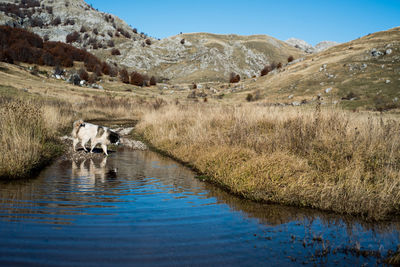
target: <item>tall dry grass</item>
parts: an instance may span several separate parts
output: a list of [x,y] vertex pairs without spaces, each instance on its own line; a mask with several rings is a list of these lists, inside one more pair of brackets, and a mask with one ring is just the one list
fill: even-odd
[[59,148],[54,141],[54,136],[50,128],[46,124],[44,113],[41,105],[32,101],[24,100],[11,100],[2,98],[0,101],[0,145],[1,149],[0,158],[0,177],[10,179],[23,177],[44,164],[54,156]]
[[399,124],[396,120],[371,114],[351,113],[336,109],[317,110],[293,108],[261,107],[250,105],[232,107],[222,106],[176,106],[170,105],[144,115],[137,127],[138,132],[156,147],[183,161],[188,163],[210,178],[234,193],[255,200],[311,207],[343,213],[362,215],[369,219],[382,219],[399,212],[400,194],[400,149]]

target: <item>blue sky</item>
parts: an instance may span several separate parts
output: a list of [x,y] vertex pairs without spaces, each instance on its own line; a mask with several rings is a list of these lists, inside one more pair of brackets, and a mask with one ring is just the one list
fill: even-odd
[[201,1],[159,0],[134,1],[112,0],[89,0],[85,1],[101,11],[116,15],[141,32],[145,32],[152,37],[163,38],[181,33],[200,32],[247,35],[256,34],[266,34],[282,40],[294,37],[304,40],[314,45],[320,41],[329,40],[340,42],[346,42],[370,33],[388,29],[400,25],[400,0],[363,1],[359,0],[349,1],[280,0],[271,1],[253,0],[246,1],[232,0],[205,0]]

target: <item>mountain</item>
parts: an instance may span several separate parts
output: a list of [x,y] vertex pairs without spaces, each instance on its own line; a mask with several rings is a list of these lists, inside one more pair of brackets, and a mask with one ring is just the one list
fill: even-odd
[[259,74],[261,69],[274,61],[285,63],[290,55],[297,59],[305,54],[302,51],[272,37],[265,35],[243,36],[233,35],[223,35],[204,33],[196,33],[182,34],[160,40],[150,37],[127,24],[116,16],[96,10],[82,0],[44,0],[40,1],[32,0],[5,0],[0,3],[0,24],[26,28],[41,36],[46,40],[66,42],[68,38],[72,45],[80,48],[84,48],[107,62],[132,71],[137,71],[175,82],[186,82],[212,80],[219,81],[226,81],[232,72],[239,74],[243,77],[251,77]]
[[307,53],[317,53],[336,45],[340,44],[339,43],[332,41],[323,41],[314,46],[314,47],[310,44],[303,40],[298,39],[294,38],[291,38],[285,41],[285,42]]
[[336,103],[344,107],[355,109],[369,109],[382,110],[400,107],[400,27],[397,27],[386,31],[377,32],[352,41],[334,46],[315,54],[310,54],[293,64],[289,64],[278,71],[259,78],[255,83],[247,83],[243,85],[249,89],[236,97],[244,99],[249,91],[258,91],[265,102],[274,103],[293,104],[310,103],[320,98],[323,104]]

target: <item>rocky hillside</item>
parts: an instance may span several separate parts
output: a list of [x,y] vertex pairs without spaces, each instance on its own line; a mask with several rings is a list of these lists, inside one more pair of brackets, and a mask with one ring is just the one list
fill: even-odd
[[290,54],[295,58],[301,57],[304,52],[272,37],[264,35],[249,36],[227,35],[221,35],[202,33],[183,34],[159,40],[149,37],[143,33],[139,33],[137,29],[131,27],[114,15],[97,11],[82,0],[44,0],[40,1],[32,0],[5,0],[0,3],[0,24],[26,28],[38,34],[46,40],[68,42],[79,48],[84,48],[110,63],[129,70],[134,70],[168,80],[172,82],[184,82],[212,80],[226,81],[232,71],[244,77],[259,75],[261,69],[274,61],[285,63]]
[[323,41],[314,46],[314,47],[310,44],[303,40],[298,39],[294,38],[291,38],[285,41],[285,42],[292,46],[301,50],[307,53],[317,53],[327,49],[331,47],[339,44],[339,43],[332,41]]
[[[400,26],[386,31],[377,32],[349,42],[335,46],[316,54],[309,55],[294,64],[290,64],[278,71],[272,72],[253,83],[246,82],[243,86],[253,90],[266,102],[297,105],[304,104],[314,101],[318,98],[325,104],[331,103],[354,109],[363,108],[378,110],[386,110],[400,107]],[[247,92],[243,92],[240,97],[244,99]]]

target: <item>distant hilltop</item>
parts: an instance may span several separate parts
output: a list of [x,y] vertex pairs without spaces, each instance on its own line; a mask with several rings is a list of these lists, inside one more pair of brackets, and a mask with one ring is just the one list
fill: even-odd
[[285,42],[290,45],[299,49],[307,53],[315,53],[320,52],[333,46],[340,44],[340,43],[333,41],[323,41],[314,46],[314,47],[310,44],[303,40],[295,38],[291,38],[285,41]]

